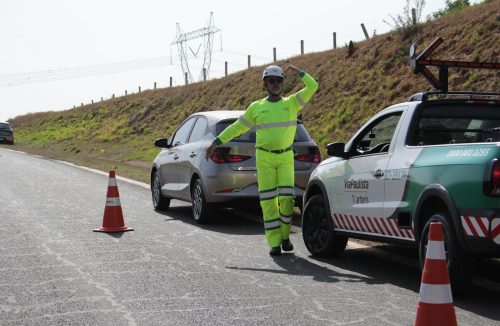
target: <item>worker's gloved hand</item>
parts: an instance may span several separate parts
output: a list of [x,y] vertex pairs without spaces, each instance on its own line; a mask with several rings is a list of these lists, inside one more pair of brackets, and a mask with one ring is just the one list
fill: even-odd
[[288,65],[284,70],[285,74],[291,74],[289,73],[299,74],[301,70],[296,67],[292,65]]
[[205,156],[205,159],[208,160],[208,159],[215,151],[215,149],[217,145],[214,140],[211,145],[207,148]]

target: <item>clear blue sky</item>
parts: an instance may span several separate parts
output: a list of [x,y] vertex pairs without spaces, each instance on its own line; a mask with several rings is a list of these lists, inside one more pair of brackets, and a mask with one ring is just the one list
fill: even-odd
[[[364,38],[360,25],[363,21],[371,35],[375,29],[378,35],[391,29],[383,20],[391,21],[388,14],[395,16],[403,12],[406,0],[373,1],[369,0],[332,1],[264,0],[244,1],[200,0],[166,1],[158,0],[43,0],[0,0],[0,39],[2,43],[0,54],[0,121],[31,112],[61,110],[109,97],[114,93],[118,96],[137,91],[139,85],[144,89],[152,88],[156,80],[158,87],[167,87],[171,75],[176,86],[184,83],[176,46],[170,46],[176,35],[176,22],[186,32],[204,27],[213,11],[215,26],[223,30],[215,36],[210,77],[221,77],[224,73],[224,61],[229,61],[229,73],[244,69],[247,64],[247,54],[252,55],[252,65],[271,63],[273,46],[277,48],[278,60],[300,53],[300,40],[304,39],[306,52],[326,50],[332,48],[332,32],[337,32],[337,45],[342,46],[350,40],[360,40]],[[445,7],[445,0],[426,0],[423,17]],[[197,78],[200,72],[194,66],[200,66],[201,49],[197,59],[191,55],[193,75]],[[188,43],[195,53],[201,43],[201,39]]]

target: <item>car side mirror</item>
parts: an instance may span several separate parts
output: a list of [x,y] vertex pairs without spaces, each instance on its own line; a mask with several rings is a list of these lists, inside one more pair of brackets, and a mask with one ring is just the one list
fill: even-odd
[[331,143],[326,146],[327,150],[327,154],[330,156],[338,157],[347,158],[347,154],[345,151],[345,143]]
[[157,147],[164,148],[169,148],[173,147],[169,144],[169,139],[165,138],[159,138],[154,141],[154,145]]

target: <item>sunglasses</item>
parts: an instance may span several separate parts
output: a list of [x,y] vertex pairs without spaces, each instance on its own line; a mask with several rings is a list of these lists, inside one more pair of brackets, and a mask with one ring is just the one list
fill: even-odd
[[283,78],[275,77],[270,77],[266,79],[267,83],[272,84],[278,84],[283,82]]

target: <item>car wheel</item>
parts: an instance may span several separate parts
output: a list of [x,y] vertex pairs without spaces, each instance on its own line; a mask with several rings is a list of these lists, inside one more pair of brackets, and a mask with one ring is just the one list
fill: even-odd
[[197,223],[202,224],[208,222],[210,218],[213,213],[214,207],[206,202],[203,189],[202,184],[200,179],[196,179],[193,184],[191,193],[192,201],[192,210],[194,219]]
[[159,172],[155,171],[152,182],[151,186],[152,198],[153,205],[155,210],[159,211],[168,209],[170,205],[170,199],[163,196],[161,192],[161,184],[159,176]]
[[424,226],[420,239],[419,246],[419,257],[421,269],[423,269],[427,250],[428,237],[430,225],[431,222],[440,222],[443,227],[443,236],[445,251],[451,286],[454,294],[464,293],[469,291],[471,287],[475,266],[475,262],[474,258],[464,253],[457,240],[448,219],[449,219],[448,214],[440,212],[432,215]]
[[343,252],[347,244],[348,237],[335,234],[332,219],[327,213],[326,207],[322,195],[315,195],[308,200],[305,206],[302,216],[302,227],[303,239],[307,249],[312,255],[322,257],[333,257],[337,256]]

